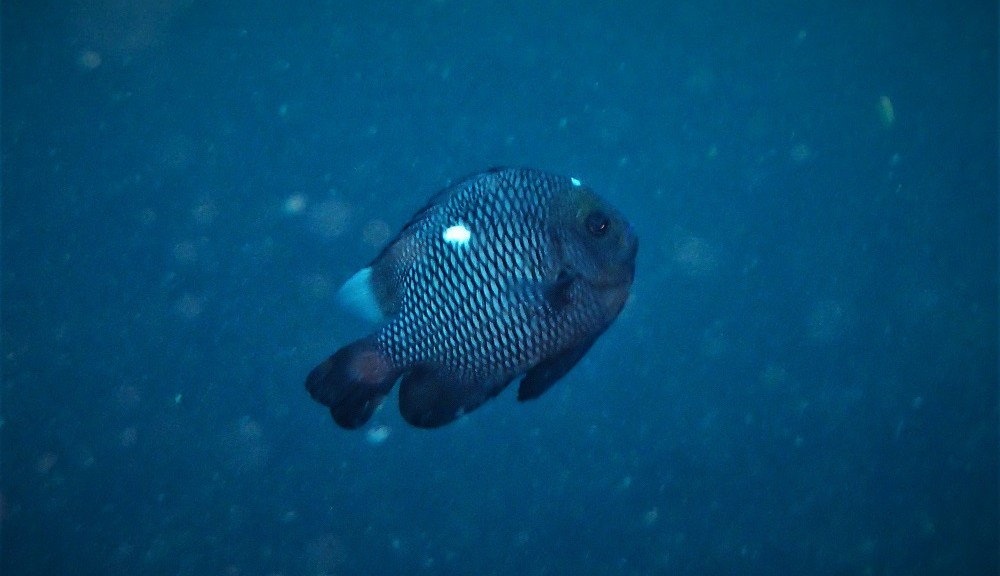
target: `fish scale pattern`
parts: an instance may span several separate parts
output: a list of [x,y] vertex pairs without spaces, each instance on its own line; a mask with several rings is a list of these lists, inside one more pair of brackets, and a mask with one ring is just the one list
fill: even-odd
[[[397,367],[426,363],[472,380],[507,373],[516,373],[553,350],[556,343],[566,337],[556,310],[547,309],[540,295],[529,292],[541,279],[553,276],[556,256],[550,253],[552,242],[544,225],[546,210],[554,190],[571,185],[569,178],[537,174],[527,183],[523,174],[492,174],[469,187],[457,191],[444,204],[431,208],[415,229],[416,243],[429,253],[418,261],[403,276],[399,315],[379,333],[379,345]],[[472,234],[467,245],[457,245],[444,240],[443,231],[454,225],[466,226]]]

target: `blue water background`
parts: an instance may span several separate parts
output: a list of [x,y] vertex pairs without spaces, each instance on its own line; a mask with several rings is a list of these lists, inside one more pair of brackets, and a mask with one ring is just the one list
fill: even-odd
[[[997,315],[997,5],[991,2],[875,1],[482,2],[22,1],[2,4],[2,545],[2,574],[519,574],[872,574],[996,574],[998,566]],[[302,387],[307,370],[364,328],[337,310],[332,295],[435,190],[472,171],[505,164],[534,166],[579,177],[623,210],[639,230],[640,253],[634,294],[624,313],[575,370],[538,401],[518,405],[511,390],[454,425],[433,432],[406,427],[391,400],[358,432],[340,431]]]

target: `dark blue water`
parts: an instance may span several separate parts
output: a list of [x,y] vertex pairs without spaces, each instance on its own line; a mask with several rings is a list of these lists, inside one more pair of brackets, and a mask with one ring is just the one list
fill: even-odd
[[[997,6],[988,2],[736,2],[507,3],[229,2],[76,0],[2,3],[2,574],[518,574],[621,574],[995,574],[998,568],[997,309]],[[361,329],[333,306],[332,295],[430,195],[454,177],[502,164],[529,165],[579,177],[623,210],[639,229],[640,251],[634,296],[618,321],[574,371],[536,402],[518,405],[511,390],[451,427],[429,432],[406,427],[391,401],[358,433],[339,430],[302,387],[307,370]]]

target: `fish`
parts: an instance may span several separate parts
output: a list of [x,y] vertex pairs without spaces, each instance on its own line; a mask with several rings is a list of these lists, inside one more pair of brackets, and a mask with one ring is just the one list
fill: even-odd
[[530,168],[505,167],[490,169],[465,178],[435,194],[367,266],[348,279],[337,294],[342,305],[375,323],[374,331],[336,351],[308,374],[305,385],[312,398],[327,408],[338,426],[352,430],[364,425],[399,380],[398,407],[405,421],[418,428],[438,428],[471,412],[519,378],[517,400],[535,400],[572,369],[620,314],[628,298],[634,278],[638,239],[626,217],[577,179]]

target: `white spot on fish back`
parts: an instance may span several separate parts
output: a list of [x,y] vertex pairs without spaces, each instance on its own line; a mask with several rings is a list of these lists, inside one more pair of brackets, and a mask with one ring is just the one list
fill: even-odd
[[571,177],[570,179],[573,186],[581,186],[581,181],[578,179],[574,177]]
[[462,222],[448,227],[443,234],[443,239],[448,243],[460,247],[467,245],[471,238],[471,231]]

